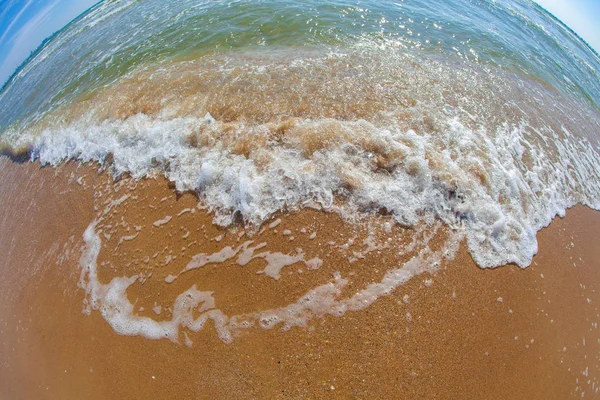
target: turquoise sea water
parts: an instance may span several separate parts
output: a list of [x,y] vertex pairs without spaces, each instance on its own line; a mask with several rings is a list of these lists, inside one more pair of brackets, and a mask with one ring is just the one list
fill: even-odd
[[[249,225],[257,225],[278,211],[300,209],[308,204],[354,216],[369,215],[384,208],[399,224],[414,226],[440,221],[465,235],[472,255],[482,268],[510,262],[526,267],[537,250],[536,232],[575,203],[600,208],[600,166],[598,146],[600,127],[600,58],[579,37],[531,1],[423,0],[346,2],[340,1],[122,1],[103,1],[56,34],[13,77],[0,93],[0,147],[13,151],[26,148],[32,158],[52,165],[70,158],[100,161],[112,153],[115,174],[126,172],[137,178],[160,172],[175,183],[178,190],[195,190],[220,225],[228,225],[240,214]],[[334,206],[333,198],[343,198],[342,206]]]

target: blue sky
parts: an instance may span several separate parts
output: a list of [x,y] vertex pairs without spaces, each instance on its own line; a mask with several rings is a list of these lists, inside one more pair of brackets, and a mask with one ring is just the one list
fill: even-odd
[[2,85],[20,64],[29,56],[30,52],[36,49],[41,44],[43,40],[59,30],[76,17],[97,2],[99,0],[0,0],[0,85]]
[[600,54],[600,0],[533,0],[552,13],[564,23],[571,28]]
[[[4,83],[14,71],[43,40],[64,26],[73,19],[97,2],[99,0],[0,0],[0,85]],[[600,53],[600,0],[534,0],[560,19],[573,29],[593,47]]]

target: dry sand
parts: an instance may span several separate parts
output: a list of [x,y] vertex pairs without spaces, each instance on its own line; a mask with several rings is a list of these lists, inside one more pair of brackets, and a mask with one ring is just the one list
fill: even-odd
[[[187,332],[193,345],[175,342],[117,335],[97,310],[88,315],[82,312],[84,293],[78,286],[83,233],[93,220],[104,213],[103,247],[99,258],[101,282],[120,275],[145,274],[147,280],[133,285],[127,293],[139,314],[166,319],[167,310],[154,316],[153,306],[172,304],[175,297],[195,283],[202,290],[212,290],[218,307],[229,315],[289,305],[312,288],[330,280],[335,270],[350,278],[349,291],[361,289],[366,283],[380,280],[389,265],[402,262],[392,247],[367,253],[361,245],[369,229],[342,221],[336,215],[310,210],[278,216],[282,223],[261,233],[246,233],[240,225],[223,231],[211,224],[211,215],[196,208],[197,200],[192,194],[177,195],[163,178],[135,181],[126,178],[116,182],[94,166],[68,163],[55,168],[43,168],[37,163],[16,163],[2,156],[0,166],[0,399],[295,398],[400,398],[555,399],[598,397],[600,345],[599,317],[600,251],[596,238],[600,231],[600,214],[578,205],[538,234],[539,254],[525,271],[513,266],[481,271],[462,245],[453,262],[443,264],[438,273],[419,275],[362,311],[311,319],[307,326],[283,331],[279,325],[268,331],[257,326],[240,332],[229,345],[219,339],[211,323],[200,333]],[[163,278],[179,271],[196,254],[239,244],[246,240],[269,243],[265,250],[294,254],[298,247],[308,256],[323,259],[322,267],[312,271],[302,263],[282,268],[279,281],[258,272],[265,265],[264,260],[254,260],[244,267],[232,262],[210,265],[184,274],[168,285]],[[335,247],[353,238],[364,257],[351,264],[346,250]],[[394,244],[410,239],[413,231],[393,227]],[[378,240],[390,234],[379,230]]]

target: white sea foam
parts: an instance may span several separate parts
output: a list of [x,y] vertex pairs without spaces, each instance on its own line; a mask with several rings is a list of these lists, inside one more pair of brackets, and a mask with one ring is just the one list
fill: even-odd
[[[99,254],[101,245],[101,239],[94,231],[96,223],[95,221],[85,230],[84,239],[86,246],[80,262],[82,269],[79,286],[85,290],[84,311],[89,314],[92,310],[99,310],[104,318],[118,334],[129,336],[142,336],[153,340],[165,338],[177,343],[179,342],[179,330],[181,326],[197,332],[202,329],[208,318],[213,320],[220,338],[225,342],[231,342],[230,332],[224,328],[227,318],[219,311],[214,309],[214,300],[211,292],[202,292],[197,290],[195,285],[178,296],[173,306],[173,316],[171,320],[157,321],[151,318],[139,316],[134,313],[134,308],[127,297],[126,292],[129,287],[138,280],[139,276],[113,278],[108,284],[102,284],[98,279],[96,260]],[[204,313],[195,320],[192,316],[192,310],[197,310]]]
[[155,227],[159,227],[168,223],[172,218],[172,216],[166,216],[166,217],[160,220],[155,221],[153,224]]
[[[102,161],[112,153],[115,173],[129,172],[135,179],[160,172],[174,182],[178,190],[195,190],[209,209],[216,212],[215,223],[228,226],[238,212],[247,222],[258,225],[279,210],[297,209],[306,204],[316,204],[325,209],[335,209],[347,216],[384,209],[391,213],[398,223],[411,226],[440,219],[455,229],[465,230],[470,252],[480,267],[491,267],[509,263],[528,266],[537,250],[536,232],[548,224],[555,215],[563,216],[568,207],[580,202],[596,209],[600,201],[600,156],[585,139],[576,139],[547,130],[542,132],[523,124],[516,126],[503,125],[492,133],[482,128],[473,130],[455,118],[446,121],[445,130],[436,133],[403,131],[391,126],[383,127],[364,121],[339,121],[334,124],[345,136],[344,141],[307,155],[292,130],[286,142],[270,145],[260,150],[260,155],[268,157],[269,162],[259,162],[258,157],[233,154],[224,142],[202,147],[191,146],[187,140],[200,126],[218,133],[222,126],[209,116],[201,119],[188,118],[160,119],[138,114],[125,120],[107,121],[97,125],[72,125],[63,129],[46,131],[33,140],[33,157],[44,163],[56,164],[69,158]],[[332,121],[307,121],[298,121],[296,129],[327,130]],[[390,160],[388,168],[379,168],[375,162],[383,157]],[[341,194],[347,201],[334,208],[333,198]],[[379,155],[360,145],[366,141],[378,148]],[[541,145],[545,140],[557,154],[549,155]],[[393,159],[390,154],[402,154]]]
[[[333,273],[333,280],[313,288],[295,302],[283,307],[232,316],[227,316],[217,308],[212,292],[198,290],[195,285],[179,295],[172,306],[172,319],[158,321],[152,318],[138,315],[134,312],[134,306],[127,297],[127,289],[141,278],[137,275],[126,277],[114,277],[108,284],[99,281],[97,261],[101,248],[101,238],[95,230],[98,222],[94,220],[86,230],[83,237],[85,244],[80,262],[81,270],[79,285],[85,292],[83,311],[88,314],[97,309],[117,334],[129,336],[140,336],[150,339],[168,339],[175,343],[180,343],[180,331],[185,328],[193,332],[201,331],[206,323],[211,320],[220,339],[229,344],[238,331],[252,327],[256,324],[265,329],[270,329],[281,324],[283,331],[296,326],[306,326],[314,317],[321,318],[327,315],[340,316],[350,311],[359,311],[369,306],[380,297],[389,295],[399,286],[418,274],[425,272],[435,272],[443,259],[453,258],[462,237],[457,234],[450,234],[443,252],[432,252],[427,245],[433,234],[424,236],[419,253],[401,266],[389,270],[380,282],[374,282],[348,297],[344,297],[343,289],[348,285],[348,280],[342,277],[339,272]],[[162,308],[155,303],[153,307],[155,314],[160,315]],[[193,343],[184,331],[184,343],[189,346]],[[258,255],[268,257],[266,252]]]
[[[247,241],[235,248],[229,246],[224,247],[218,251],[210,254],[203,253],[195,254],[179,274],[192,270],[204,267],[209,264],[220,264],[237,257],[236,262],[239,266],[244,266],[256,259],[261,259],[267,262],[267,265],[257,273],[263,273],[276,280],[280,280],[280,271],[285,267],[299,263],[303,263],[310,270],[319,269],[323,262],[317,257],[306,259],[303,251],[300,247],[296,249],[296,254],[284,254],[280,252],[276,252],[264,251],[256,254],[256,251],[266,247],[267,243],[260,243],[255,246],[250,246],[254,241]],[[168,275],[165,280],[167,283],[171,283],[178,277],[173,275]]]

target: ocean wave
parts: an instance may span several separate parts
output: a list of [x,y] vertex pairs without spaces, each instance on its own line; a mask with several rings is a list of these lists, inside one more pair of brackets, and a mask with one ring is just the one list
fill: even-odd
[[276,212],[311,206],[338,212],[350,219],[384,212],[392,215],[399,225],[412,226],[440,219],[453,228],[465,231],[470,251],[477,263],[484,268],[513,262],[525,268],[537,250],[536,232],[577,202],[596,208],[600,194],[597,187],[588,182],[597,182],[600,175],[597,153],[583,141],[573,141],[555,136],[551,141],[560,156],[554,160],[527,140],[527,134],[535,134],[548,141],[547,133],[537,132],[524,124],[517,126],[502,125],[492,136],[484,129],[474,130],[464,125],[457,118],[448,120],[439,132],[418,132],[390,126],[386,130],[364,120],[355,121],[290,119],[278,124],[255,125],[250,127],[217,121],[208,114],[202,118],[176,118],[164,121],[140,113],[123,120],[107,121],[95,126],[73,124],[67,129],[47,131],[34,139],[31,154],[43,163],[56,164],[68,159],[104,162],[109,154],[115,174],[128,173],[137,178],[163,173],[181,191],[194,190],[208,209],[215,212],[215,223],[229,226],[239,215],[249,224],[257,226]]

